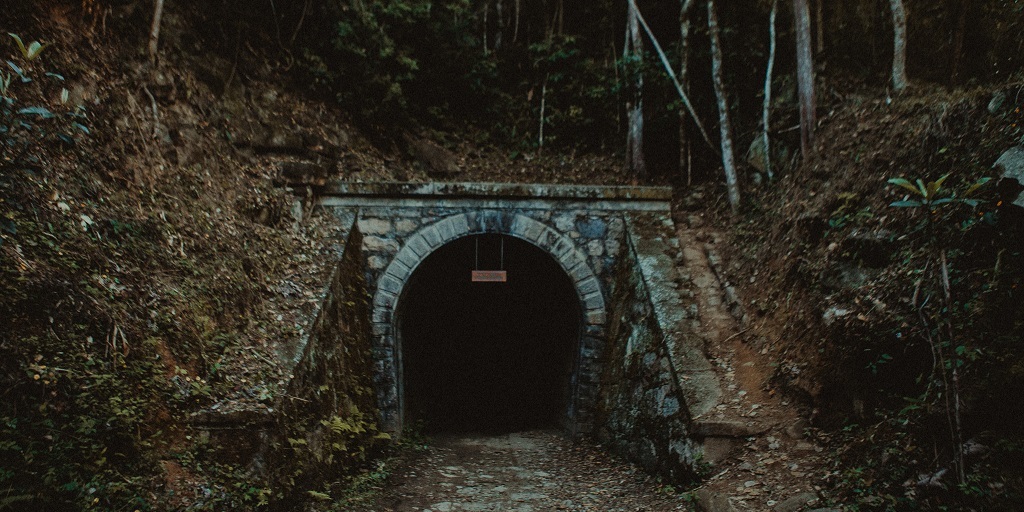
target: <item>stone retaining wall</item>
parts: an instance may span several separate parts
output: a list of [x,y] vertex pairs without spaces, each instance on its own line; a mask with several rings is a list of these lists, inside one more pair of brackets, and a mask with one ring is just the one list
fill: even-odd
[[608,330],[609,343],[602,378],[596,437],[616,452],[650,470],[664,475],[674,482],[695,477],[698,452],[689,435],[691,414],[686,397],[685,381],[676,368],[672,349],[677,342],[686,342],[679,337],[682,321],[690,315],[676,289],[678,283],[671,258],[665,256],[674,249],[656,240],[642,240],[631,226],[626,233],[626,252],[617,267],[611,293]]
[[331,278],[330,286],[288,387],[288,391],[279,404],[270,465],[275,474],[273,481],[289,483],[280,489],[287,503],[290,490],[297,493],[319,488],[321,483],[343,472],[351,472],[371,455],[379,441],[383,440],[378,427],[379,417],[372,385],[370,299],[364,274],[365,260],[362,250],[363,236],[355,225],[350,231],[341,259]]

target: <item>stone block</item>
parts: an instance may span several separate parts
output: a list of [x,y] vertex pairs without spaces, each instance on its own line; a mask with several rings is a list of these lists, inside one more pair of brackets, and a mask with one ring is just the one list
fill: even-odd
[[376,236],[366,236],[363,240],[363,245],[368,251],[373,252],[396,253],[399,249],[398,243],[394,240],[389,239]]
[[407,243],[406,247],[413,251],[419,258],[424,258],[430,254],[433,249],[422,235],[413,236]]
[[391,275],[386,274],[378,281],[378,289],[382,292],[377,295],[382,295],[386,292],[396,296],[400,294],[405,282]]
[[391,265],[386,272],[386,275],[389,275],[398,280],[406,283],[412,272],[412,270],[403,264],[397,263],[398,264]]
[[392,310],[380,307],[378,308],[374,308],[372,315],[371,321],[375,323],[390,323],[392,319]]
[[419,227],[418,223],[410,219],[400,219],[395,222],[395,231],[399,234],[405,235],[413,232]]
[[605,248],[604,243],[600,240],[592,240],[587,243],[587,252],[590,256],[595,257],[599,257],[603,255]]
[[576,229],[583,238],[599,239],[603,238],[608,232],[608,225],[603,219],[591,217],[592,218],[581,219],[576,222]]
[[411,271],[417,267],[421,260],[412,250],[405,250],[400,252],[399,252],[394,261],[394,265],[400,265]]
[[603,297],[600,292],[596,292],[591,294],[584,296],[584,307],[588,312],[592,310],[603,310],[604,303]]
[[585,261],[581,260],[577,263],[569,268],[568,273],[574,281],[578,282],[595,275]]
[[392,226],[390,220],[379,218],[361,218],[358,222],[358,227],[361,233],[365,235],[385,235],[392,232]]
[[562,213],[554,216],[554,225],[557,230],[561,232],[566,233],[573,230],[575,224],[576,216],[571,213]]
[[387,258],[377,255],[371,255],[367,260],[367,264],[371,269],[378,270],[384,269],[387,265]]
[[381,337],[388,336],[392,334],[392,326],[389,324],[377,323],[373,323],[372,328],[372,334],[377,337]]
[[609,239],[604,241],[604,248],[606,253],[611,256],[614,256],[619,254],[621,247],[621,243],[617,240],[613,239]]
[[387,290],[383,289],[375,295],[373,304],[375,308],[384,308],[393,309],[397,301],[397,296],[400,290],[396,291]]
[[424,238],[431,248],[436,249],[441,246],[444,242],[436,226],[431,226],[422,230],[420,234]]
[[576,283],[576,287],[581,295],[586,296],[600,291],[600,283],[594,276],[590,276]]
[[457,236],[451,223],[445,219],[433,224],[430,226],[436,229],[442,241],[449,241],[453,239]]
[[546,228],[544,224],[524,216],[516,216],[511,227],[510,231],[524,239],[537,245],[541,245],[541,238]]
[[465,214],[459,214],[446,219],[450,224],[454,232],[456,237],[470,233],[470,229],[467,217]]

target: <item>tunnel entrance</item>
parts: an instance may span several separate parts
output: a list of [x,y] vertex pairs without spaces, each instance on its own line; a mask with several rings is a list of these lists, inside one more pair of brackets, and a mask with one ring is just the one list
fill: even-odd
[[[398,328],[402,354],[405,420],[409,424],[420,422],[428,432],[471,432],[502,433],[557,425],[565,420],[571,401],[574,366],[580,338],[582,312],[574,284],[556,260],[540,248],[517,238],[501,235],[489,234],[463,237],[441,247],[428,256],[412,274],[399,303]],[[502,268],[507,271],[507,282],[471,282],[471,270]]]

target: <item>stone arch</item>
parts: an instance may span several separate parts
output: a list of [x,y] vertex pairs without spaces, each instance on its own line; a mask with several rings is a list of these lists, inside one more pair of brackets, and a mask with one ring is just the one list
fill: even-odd
[[[497,211],[458,213],[422,228],[407,239],[378,280],[372,304],[374,374],[383,428],[391,432],[401,432],[404,403],[402,384],[402,355],[398,336],[395,313],[404,288],[415,270],[434,250],[461,237],[488,233],[508,235],[524,240],[549,253],[569,276],[578,297],[583,314],[581,335],[571,409],[580,410],[582,401],[591,401],[593,397],[581,396],[580,387],[590,385],[581,376],[584,368],[590,368],[589,375],[600,375],[596,368],[598,352],[594,347],[603,341],[607,316],[605,300],[599,279],[588,263],[587,256],[568,236],[539,221],[522,214]],[[586,419],[577,418],[575,423],[584,424]],[[573,432],[580,430],[579,425],[572,425]]]

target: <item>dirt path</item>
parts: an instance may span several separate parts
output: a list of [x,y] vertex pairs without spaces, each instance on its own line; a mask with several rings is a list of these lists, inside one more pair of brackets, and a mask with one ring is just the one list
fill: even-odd
[[432,441],[427,449],[396,469],[386,488],[370,502],[352,509],[362,512],[379,512],[520,511],[582,511],[621,512],[691,510],[683,497],[662,486],[639,469],[612,457],[585,443],[574,443],[555,431],[531,431],[497,436],[468,435],[439,438]]
[[712,474],[694,491],[699,509],[709,512],[765,511],[788,512],[811,509],[823,503],[820,484],[825,475],[828,455],[807,430],[808,423],[791,403],[772,389],[769,380],[774,370],[774,362],[757,340],[777,337],[762,322],[748,320],[743,306],[746,302],[729,278],[728,260],[724,257],[730,250],[724,236],[705,226],[698,216],[690,216],[685,219],[677,219],[678,235],[683,252],[682,272],[692,278],[708,357],[718,371],[723,390],[722,403],[694,421],[757,424],[757,435],[722,438],[715,444],[705,444],[707,460],[712,463]]

